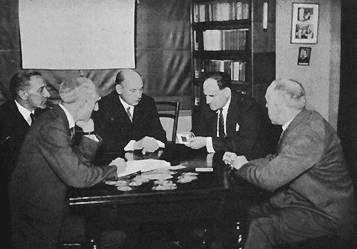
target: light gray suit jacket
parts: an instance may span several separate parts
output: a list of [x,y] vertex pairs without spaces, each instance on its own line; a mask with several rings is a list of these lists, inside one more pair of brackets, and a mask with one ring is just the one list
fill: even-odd
[[320,114],[315,111],[310,111],[303,109],[292,121],[283,134],[278,145],[277,155],[274,156],[270,155],[265,158],[254,160],[242,166],[237,172],[237,174],[252,183],[266,190],[273,191],[273,195],[270,200],[272,204],[278,207],[296,207],[305,208],[321,214],[331,220],[335,222],[337,226],[346,224],[354,220],[355,216],[354,191],[352,181],[347,166],[345,162],[341,145],[336,132],[331,126]]

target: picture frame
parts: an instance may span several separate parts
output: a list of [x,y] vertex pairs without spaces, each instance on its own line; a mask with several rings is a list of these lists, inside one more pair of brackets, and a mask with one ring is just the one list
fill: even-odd
[[293,3],[292,13],[291,36],[291,43],[317,44],[318,38],[319,11],[319,4],[307,3]]
[[299,50],[297,64],[301,66],[308,66],[310,65],[311,51],[311,47],[299,47]]

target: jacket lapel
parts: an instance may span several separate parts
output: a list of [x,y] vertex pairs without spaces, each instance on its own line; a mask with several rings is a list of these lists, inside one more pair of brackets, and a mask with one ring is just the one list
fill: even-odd
[[226,124],[226,128],[227,136],[232,135],[236,133],[237,122],[241,111],[241,101],[238,96],[236,92],[232,91],[231,98],[231,102],[228,109]]

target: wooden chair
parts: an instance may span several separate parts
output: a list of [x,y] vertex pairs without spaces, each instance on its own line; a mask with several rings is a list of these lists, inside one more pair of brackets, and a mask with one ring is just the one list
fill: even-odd
[[176,143],[176,138],[178,125],[178,121],[180,109],[180,102],[178,101],[174,102],[166,101],[157,101],[156,103],[158,110],[160,120],[163,118],[168,118],[173,120],[172,137],[170,142],[175,143]]

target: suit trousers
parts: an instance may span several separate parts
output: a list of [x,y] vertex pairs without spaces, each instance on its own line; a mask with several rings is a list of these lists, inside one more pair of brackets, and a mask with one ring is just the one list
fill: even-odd
[[275,245],[300,241],[312,238],[335,234],[336,226],[334,222],[315,212],[306,208],[297,207],[275,208],[269,202],[250,208],[248,212],[249,224],[247,237],[244,248],[247,249],[269,249],[274,247]]
[[56,249],[60,232],[61,222],[62,224],[63,213],[57,212],[53,212],[49,210],[41,209],[35,207],[31,205],[19,205],[12,203],[11,207],[12,211],[12,240],[13,246],[17,249]]

